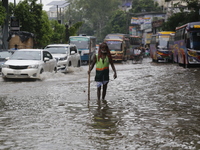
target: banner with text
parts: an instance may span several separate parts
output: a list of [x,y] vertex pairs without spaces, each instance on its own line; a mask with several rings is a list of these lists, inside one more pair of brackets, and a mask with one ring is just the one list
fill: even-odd
[[146,18],[139,17],[141,18],[132,17],[131,20],[131,24],[138,24],[136,25],[144,24],[151,24],[152,21],[150,17]]

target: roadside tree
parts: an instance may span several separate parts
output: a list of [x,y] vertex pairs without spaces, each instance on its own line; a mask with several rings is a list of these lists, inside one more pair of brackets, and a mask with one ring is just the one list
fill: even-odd
[[0,26],[3,24],[6,17],[6,11],[4,7],[2,6],[2,2],[0,0]]
[[[185,12],[184,9],[185,8],[180,8],[181,12],[178,13],[174,13],[171,17],[168,18],[167,22],[164,23],[162,29],[165,30],[174,31],[177,26],[180,26],[185,24],[189,22],[193,22],[200,21],[199,11],[199,7],[200,5],[198,0],[182,0],[185,1],[187,3],[187,7],[189,11]],[[175,6],[176,8],[176,3]]]
[[108,29],[112,32],[110,33],[127,33],[127,20],[128,22],[127,18],[128,20],[127,16],[128,17],[127,13],[121,10],[119,10],[115,11],[115,12],[111,18],[109,22],[109,26],[108,27],[110,28],[107,28],[108,31]]
[[[121,3],[121,1],[119,0],[74,0],[70,0],[73,1],[73,8],[70,6],[71,11],[70,12],[71,18],[73,18],[74,20],[71,20],[76,22],[80,21],[84,23],[78,32],[80,34],[94,35],[98,38],[97,40],[101,42],[107,33],[104,32],[107,28],[110,29],[108,26],[112,15],[119,9],[118,7]],[[77,17],[73,17],[74,15]],[[78,20],[75,21],[75,19],[76,19]],[[111,32],[110,30],[109,33]]]
[[50,26],[50,21],[49,23],[48,17],[45,11],[42,10],[42,4],[36,4],[37,0],[23,0],[25,1],[20,1],[11,11],[15,17],[17,17],[20,21],[20,29],[21,31],[25,31],[33,33],[35,36],[35,47],[38,48],[44,47],[50,41],[52,34],[52,30]]
[[53,30],[52,39],[51,37],[51,42],[49,43],[63,43],[64,41],[63,42],[65,35],[65,26],[61,24],[59,24],[57,20],[52,20],[50,21],[51,27]]
[[163,9],[160,7],[159,7],[158,3],[153,0],[133,0],[132,3],[132,9],[128,12],[131,13],[139,13],[146,12],[159,11]]

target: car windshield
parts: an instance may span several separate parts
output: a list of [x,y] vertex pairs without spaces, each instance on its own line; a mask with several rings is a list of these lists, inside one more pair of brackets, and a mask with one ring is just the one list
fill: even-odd
[[10,57],[12,53],[7,51],[3,51],[1,52],[0,53],[0,58],[5,58]]
[[66,54],[67,53],[67,49],[63,47],[50,47],[46,49],[52,54]]
[[15,51],[13,55],[11,56],[10,60],[41,60],[41,52],[39,51]]

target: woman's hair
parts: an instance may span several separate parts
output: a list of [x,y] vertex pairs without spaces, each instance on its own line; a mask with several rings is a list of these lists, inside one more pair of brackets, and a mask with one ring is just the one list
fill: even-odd
[[104,42],[100,44],[98,52],[98,62],[99,60],[102,56],[102,54],[101,49],[105,47],[105,48],[107,52],[107,55],[110,59],[111,57],[110,51],[106,42]]

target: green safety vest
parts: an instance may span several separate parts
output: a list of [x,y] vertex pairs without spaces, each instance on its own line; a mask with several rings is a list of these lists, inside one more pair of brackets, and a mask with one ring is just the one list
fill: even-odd
[[96,72],[95,81],[101,82],[102,81],[109,81],[109,60],[107,55],[105,59],[104,60],[104,64],[102,59],[101,57],[98,61],[98,56],[96,53]]

